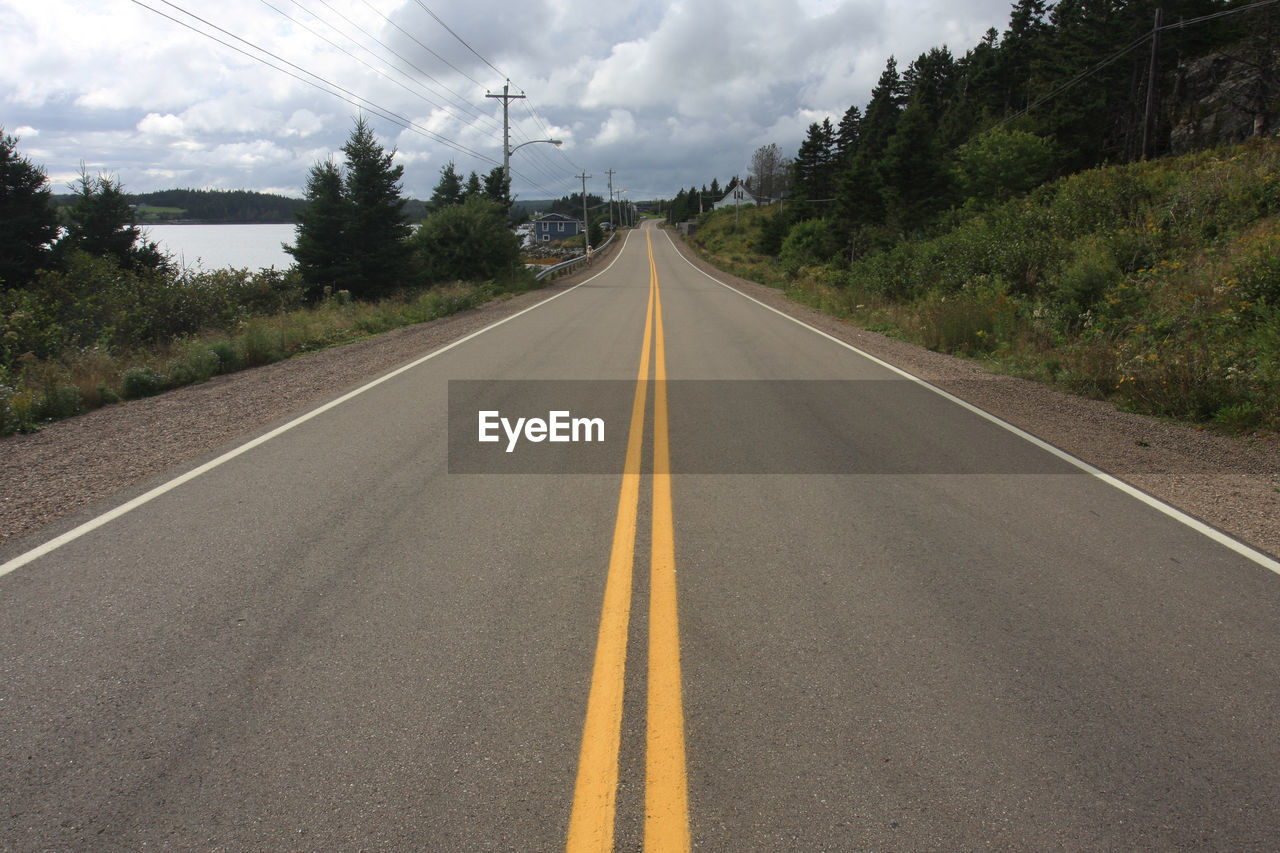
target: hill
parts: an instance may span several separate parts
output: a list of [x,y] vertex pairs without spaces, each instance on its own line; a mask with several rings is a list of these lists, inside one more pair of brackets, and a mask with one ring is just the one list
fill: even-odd
[[705,214],[693,242],[710,261],[735,274],[784,288],[791,297],[857,323],[941,350],[984,360],[997,369],[1052,383],[1077,393],[1109,399],[1131,410],[1197,423],[1212,423],[1233,431],[1280,430],[1280,139],[1275,138],[1154,161],[1086,170],[1002,203],[953,211],[940,227],[859,257],[828,260],[823,219],[789,235],[776,255],[765,252],[781,214],[776,207]]

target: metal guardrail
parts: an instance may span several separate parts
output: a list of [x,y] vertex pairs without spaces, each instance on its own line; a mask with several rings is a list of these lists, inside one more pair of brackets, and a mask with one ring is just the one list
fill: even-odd
[[[586,254],[543,269],[535,275],[535,280],[540,281],[546,278],[555,276],[562,272],[567,271],[576,265],[587,261]],[[595,250],[595,255],[607,248],[616,236],[616,232],[611,234],[608,239]]]

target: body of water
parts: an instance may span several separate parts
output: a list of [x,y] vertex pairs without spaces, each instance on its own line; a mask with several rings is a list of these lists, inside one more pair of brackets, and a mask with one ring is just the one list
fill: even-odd
[[291,224],[159,224],[142,226],[147,239],[154,241],[181,266],[189,268],[197,267],[208,270],[228,267],[257,269],[271,266],[283,270],[293,264],[293,258],[281,248],[284,243],[293,243],[295,236],[295,226]]

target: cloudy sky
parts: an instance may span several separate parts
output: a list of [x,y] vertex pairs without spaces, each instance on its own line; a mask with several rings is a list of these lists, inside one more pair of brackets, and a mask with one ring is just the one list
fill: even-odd
[[793,157],[809,124],[865,102],[890,53],[902,67],[929,47],[945,44],[960,56],[991,27],[1006,28],[1011,0],[550,0],[14,0],[0,2],[0,127],[20,138],[19,151],[45,168],[57,193],[85,167],[117,176],[131,193],[175,187],[266,190],[299,197],[310,165],[337,152],[361,111],[403,166],[406,195],[427,198],[450,160],[462,174],[487,172],[502,160],[501,102],[484,95],[501,92],[505,78],[526,100],[511,101],[512,145],[554,136],[563,147],[537,143],[522,147],[512,158],[514,193],[523,198],[559,197],[582,187],[575,175],[588,173],[588,191],[605,195],[608,169],[628,199],[669,197],[681,188],[746,174],[752,151],[771,142]]

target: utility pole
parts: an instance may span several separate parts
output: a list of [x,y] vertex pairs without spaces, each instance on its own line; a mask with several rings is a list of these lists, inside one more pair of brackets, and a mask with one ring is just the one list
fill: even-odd
[[1156,7],[1155,20],[1151,38],[1152,42],[1150,64],[1142,142],[1142,160],[1149,158],[1157,73],[1158,75],[1158,55],[1162,14],[1162,8]]
[[584,169],[583,175],[578,176],[582,181],[582,191],[584,239],[584,255],[589,242],[590,235],[589,232],[588,209],[587,205],[586,180],[592,176],[586,174]]
[[503,100],[503,124],[504,132],[503,143],[504,191],[506,198],[506,206],[509,214],[511,208],[510,185],[510,156],[511,150],[509,140],[509,100],[526,98],[525,94],[513,95],[509,94],[509,80],[505,82],[502,95],[486,93],[486,98],[499,99]]
[[607,173],[609,177],[608,185],[609,191],[609,212],[610,230],[613,230],[614,226],[613,206],[614,198],[613,183],[612,178],[616,171],[609,169]]

